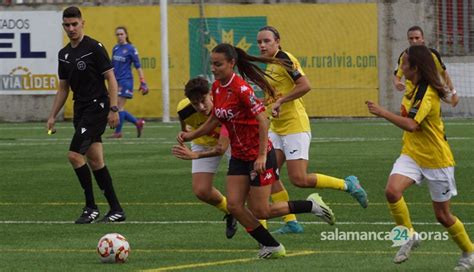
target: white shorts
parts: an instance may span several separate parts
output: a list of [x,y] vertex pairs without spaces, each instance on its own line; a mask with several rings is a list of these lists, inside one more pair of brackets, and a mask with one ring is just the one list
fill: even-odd
[[285,154],[286,160],[296,160],[300,159],[309,160],[309,150],[311,139],[311,132],[304,132],[292,134],[284,135],[280,135],[270,131],[269,133],[269,137],[272,142],[275,150],[281,150]]
[[438,168],[439,169],[424,168],[420,167],[411,157],[402,154],[396,161],[390,174],[399,174],[411,178],[417,185],[421,185],[426,180],[431,195],[431,199],[435,202],[443,202],[448,201],[452,197],[457,195],[457,190],[454,175],[454,167]]
[[[192,173],[216,173],[218,169],[222,156],[214,156],[216,157],[212,157],[196,159],[192,160]],[[212,147],[195,144],[191,143],[191,150],[195,152],[207,151],[208,150],[212,149]],[[226,153],[226,157],[230,157],[228,156],[230,148],[228,149]]]

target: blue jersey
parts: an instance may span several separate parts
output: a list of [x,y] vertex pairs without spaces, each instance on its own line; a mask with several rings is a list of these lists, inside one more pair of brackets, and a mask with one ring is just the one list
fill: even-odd
[[129,44],[118,44],[113,48],[112,55],[112,63],[114,67],[114,73],[117,81],[127,79],[133,79],[131,68],[132,62],[137,69],[141,67],[139,59],[138,52],[133,45]]

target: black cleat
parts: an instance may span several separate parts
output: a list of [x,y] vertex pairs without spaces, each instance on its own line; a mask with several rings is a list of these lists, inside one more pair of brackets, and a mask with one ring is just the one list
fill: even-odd
[[101,223],[107,223],[120,222],[125,221],[126,217],[124,212],[122,210],[121,212],[115,211],[109,211],[103,218],[96,222]]
[[95,209],[87,207],[85,207],[83,208],[83,212],[81,215],[75,222],[75,224],[89,224],[93,222],[98,218],[99,214],[100,214],[98,209],[97,208]]
[[227,214],[224,216],[224,220],[226,220],[226,237],[229,239],[231,239],[235,234],[237,230],[237,221],[233,215],[231,214]]

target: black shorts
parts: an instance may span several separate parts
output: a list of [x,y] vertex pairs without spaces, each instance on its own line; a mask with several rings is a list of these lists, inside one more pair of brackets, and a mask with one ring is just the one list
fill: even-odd
[[86,102],[74,102],[74,117],[73,121],[75,132],[71,141],[69,150],[75,152],[79,153],[84,155],[93,142],[102,142],[101,136],[104,132],[108,121],[107,117],[109,112],[110,104],[108,97],[105,97]]
[[233,157],[231,157],[229,164],[229,169],[227,175],[245,175],[249,177],[251,187],[252,186],[264,186],[269,185],[278,180],[279,180],[279,175],[275,151],[272,146],[272,148],[267,154],[266,168],[265,172],[259,175],[253,169],[255,161],[246,161]]

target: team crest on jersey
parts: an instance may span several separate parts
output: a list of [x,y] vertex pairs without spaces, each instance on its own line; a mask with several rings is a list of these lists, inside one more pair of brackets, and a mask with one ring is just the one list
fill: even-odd
[[242,93],[246,91],[250,89],[246,86],[244,85],[240,87],[241,94]]
[[83,61],[79,61],[78,63],[77,61],[77,66],[78,70],[81,70],[82,71],[86,69],[86,67],[87,67],[85,62]]
[[127,49],[123,49],[122,52],[124,54],[125,54],[129,51]]

